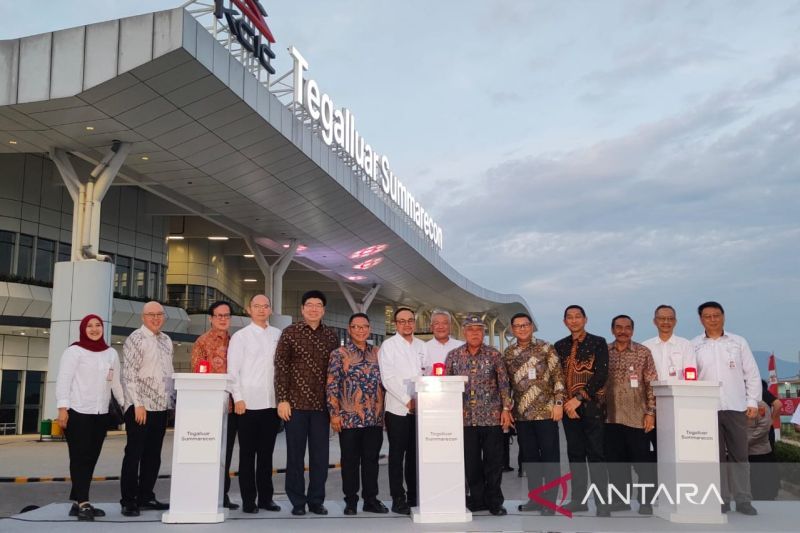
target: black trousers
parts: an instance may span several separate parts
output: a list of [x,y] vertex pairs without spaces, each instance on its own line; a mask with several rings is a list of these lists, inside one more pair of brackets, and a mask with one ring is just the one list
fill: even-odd
[[[567,453],[570,464],[570,470],[572,474],[572,501],[582,501],[586,494],[588,486],[588,475],[590,471],[592,481],[602,495],[607,495],[608,473],[604,464],[605,459],[604,448],[604,423],[605,414],[592,402],[585,402],[582,406],[578,408],[579,419],[572,419],[566,416],[562,420],[567,442]],[[587,459],[589,463],[588,473],[586,463]],[[601,503],[595,496],[596,503]]]
[[750,483],[750,468],[748,460],[748,444],[747,421],[745,412],[726,410],[720,410],[718,416],[719,451],[721,472],[721,494],[723,501],[728,502],[732,499],[738,504],[750,502],[752,498]]
[[153,491],[156,482],[161,462],[161,451],[167,424],[168,411],[147,411],[145,425],[137,424],[135,420],[134,407],[130,406],[125,414],[125,420],[127,443],[125,448],[120,479],[121,489],[121,505],[137,505],[141,502],[152,500],[156,497]]
[[[526,473],[529,491],[556,479],[560,476],[560,458],[558,424],[552,420],[520,421],[516,421],[516,429],[519,441],[519,446],[523,467]],[[558,486],[542,494],[543,497],[551,501],[556,501]]]
[[387,411],[385,415],[385,422],[389,444],[389,451],[388,455],[390,494],[393,500],[405,498],[411,507],[417,504],[417,459],[416,416],[411,414],[403,416],[393,414]]
[[464,428],[464,452],[466,481],[470,492],[470,503],[475,507],[484,506],[490,509],[499,507],[505,502],[501,488],[502,474],[503,432],[501,426],[473,426]]
[[69,409],[67,426],[65,433],[68,446],[70,465],[70,474],[72,485],[70,493],[70,499],[78,503],[89,501],[89,490],[95,467],[102,449],[109,417],[105,414],[85,414]]
[[[273,453],[279,426],[279,420],[276,407],[270,409],[246,410],[244,414],[228,418],[237,418],[240,448],[239,457],[239,482],[243,506],[251,507],[257,504],[267,504],[273,499],[274,489],[272,481],[273,459]],[[230,458],[226,456],[229,465]]]
[[[323,504],[325,497],[325,484],[327,479],[329,455],[329,417],[326,411],[297,410],[293,409],[291,418],[285,425],[287,448],[287,463],[285,481],[286,492],[293,506]],[[307,445],[309,453],[309,481],[307,493],[305,487],[305,452]]]
[[[631,465],[636,468],[639,483],[648,484],[655,484],[656,477],[655,468],[650,450],[650,437],[643,429],[635,428],[619,424],[606,424],[605,431],[605,448],[608,465],[609,481],[623,496],[632,485]],[[656,488],[654,487],[645,494],[647,501],[642,500],[641,488],[638,492],[637,498],[640,503],[651,503],[651,499],[655,494]],[[610,503],[617,503],[619,497],[615,495],[615,501]]]
[[227,417],[226,453],[225,471],[224,480],[224,495],[228,495],[231,483],[230,469],[235,441],[238,430],[238,416],[231,412]]
[[359,479],[362,487],[362,497],[364,501],[369,501],[378,497],[378,478],[379,468],[378,464],[380,452],[383,441],[383,427],[374,427],[343,429],[339,435],[341,454],[341,467],[342,485],[346,503],[355,505],[358,501]]

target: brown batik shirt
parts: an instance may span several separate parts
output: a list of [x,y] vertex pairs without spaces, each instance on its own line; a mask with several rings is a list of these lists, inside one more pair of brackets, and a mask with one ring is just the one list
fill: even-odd
[[559,357],[551,343],[538,339],[532,339],[528,346],[521,348],[516,344],[506,348],[503,358],[511,384],[514,402],[513,413],[515,420],[531,421],[536,420],[551,420],[555,402],[564,400],[564,385]]
[[655,414],[656,401],[653,389],[650,382],[658,379],[655,364],[649,349],[641,344],[632,342],[630,347],[623,351],[617,351],[615,343],[609,343],[609,375],[606,383],[607,423],[621,424],[629,427],[644,429],[644,414]]
[[326,385],[330,353],[339,347],[339,340],[335,330],[321,323],[315,330],[304,322],[297,322],[284,329],[279,340],[275,356],[275,389],[277,402],[289,402],[293,409],[319,411],[327,412],[326,395]]

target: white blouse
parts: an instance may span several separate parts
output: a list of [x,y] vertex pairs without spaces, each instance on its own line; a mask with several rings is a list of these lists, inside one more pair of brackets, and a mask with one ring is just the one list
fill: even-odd
[[118,353],[111,347],[101,352],[93,352],[76,345],[67,348],[61,357],[56,385],[57,408],[68,408],[83,414],[107,414],[112,392],[121,406],[124,402],[122,388],[120,382],[120,365]]

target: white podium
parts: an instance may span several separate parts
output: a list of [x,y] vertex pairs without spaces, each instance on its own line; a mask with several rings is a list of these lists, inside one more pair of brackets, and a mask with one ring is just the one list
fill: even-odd
[[417,422],[418,500],[418,507],[412,508],[413,521],[417,523],[435,523],[468,522],[472,520],[472,514],[466,510],[463,429],[462,397],[467,376],[424,376],[415,378]]
[[660,493],[655,513],[662,518],[677,523],[727,524],[727,516],[721,512],[720,504],[721,490],[720,480],[717,408],[719,397],[719,384],[714,382],[669,380],[652,382],[657,403],[658,483],[664,486],[670,497]]
[[177,394],[170,495],[170,509],[162,515],[162,523],[213,523],[225,521],[227,510],[222,507],[224,465],[228,398],[226,390],[228,374],[177,373],[173,375]]

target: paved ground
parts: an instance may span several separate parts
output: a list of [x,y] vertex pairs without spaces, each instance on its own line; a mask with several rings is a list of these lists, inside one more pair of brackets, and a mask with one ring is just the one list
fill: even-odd
[[[21,436],[17,437],[0,437],[0,477],[34,476],[63,477],[69,476],[67,447],[65,441],[37,442],[38,436]],[[62,482],[36,482],[32,483],[0,483],[0,516],[9,516],[17,513],[27,505],[43,506],[51,503],[68,501],[70,484]],[[125,432],[114,432],[107,437],[94,476],[119,476],[125,441]],[[97,502],[119,502],[119,481],[94,481],[91,488],[91,499]],[[507,499],[522,499],[527,490],[515,472],[505,474],[503,489]],[[331,468],[326,486],[327,499],[339,502],[342,498],[340,470]],[[173,433],[170,429],[166,435],[162,453],[161,474],[169,474],[171,470]],[[278,435],[274,457],[274,469],[285,468],[286,447],[284,433]],[[388,500],[388,474],[386,460],[382,458],[379,473],[380,497]],[[169,479],[162,479],[157,482],[156,492],[158,499],[169,500]],[[338,438],[333,436],[330,441],[330,463],[335,464],[341,459]],[[279,499],[283,495],[284,474],[275,474],[274,483]],[[231,499],[240,502],[238,480],[233,478],[231,488]],[[231,470],[238,471],[238,441]],[[515,458],[517,454],[516,444],[512,444],[511,456]],[[388,453],[388,443],[385,438],[382,453]]]
[[[343,516],[340,473],[337,468],[329,471],[326,505],[332,514],[324,518],[309,516],[299,518],[289,515],[290,505],[283,493],[284,475],[275,475],[276,500],[284,508],[281,513],[260,513],[254,517],[233,511],[224,525],[191,526],[193,531],[263,531],[265,527],[295,532],[310,531],[387,532],[396,531],[621,531],[629,532],[692,531],[768,531],[772,532],[797,531],[797,518],[800,514],[800,501],[758,502],[759,517],[747,517],[734,513],[729,514],[729,523],[723,526],[708,526],[672,524],[658,517],[641,517],[634,512],[615,513],[611,519],[596,519],[591,512],[568,518],[520,514],[515,510],[527,491],[524,481],[513,472],[504,475],[503,486],[509,516],[501,518],[493,517],[484,512],[476,514],[471,523],[428,526],[414,524],[407,517],[391,514],[378,517],[362,513],[353,518]],[[143,533],[175,527],[161,524],[159,512],[146,512],[137,520],[126,519],[119,514],[119,481],[100,481],[92,484],[92,500],[109,513],[102,526],[81,524],[67,517],[69,482],[0,483],[0,533],[36,532],[50,529],[56,524],[59,531],[85,531],[87,527],[101,527],[103,531],[130,531],[131,524],[135,523],[136,533]],[[0,478],[14,476],[69,476],[66,442],[37,442],[35,436],[0,437]],[[118,476],[125,439],[124,433],[114,433],[107,438],[96,472],[96,476]],[[161,474],[169,474],[171,465],[172,435],[171,430],[165,438]],[[381,463],[379,478],[382,499],[388,504],[388,476],[385,458]],[[285,467],[285,438],[280,434],[276,446],[274,468]],[[168,500],[169,479],[158,481],[156,492],[159,499]],[[330,449],[331,464],[339,461],[338,438],[332,438]],[[234,501],[239,501],[238,481],[233,479],[231,496]],[[27,505],[42,506],[39,510],[20,515],[16,514]],[[516,457],[516,445],[512,445],[511,458]],[[233,470],[238,470],[235,452]]]

